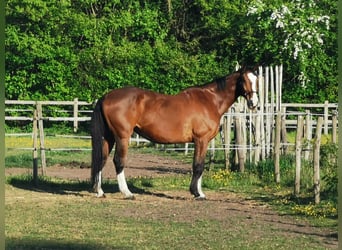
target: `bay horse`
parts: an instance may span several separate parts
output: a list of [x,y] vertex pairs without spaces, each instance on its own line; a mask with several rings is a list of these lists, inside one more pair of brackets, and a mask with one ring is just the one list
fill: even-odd
[[202,177],[208,144],[218,133],[221,117],[236,100],[240,96],[244,96],[250,109],[254,109],[258,103],[258,79],[254,71],[245,68],[201,86],[190,87],[175,95],[162,94],[134,87],[126,87],[110,91],[97,101],[91,119],[92,152],[91,179],[94,190],[98,197],[106,197],[101,187],[102,169],[114,145],[115,147],[114,161],[119,189],[126,198],[133,199],[134,197],[127,185],[124,170],[127,161],[128,145],[133,131],[152,142],[164,144],[194,142],[194,152],[192,168],[192,177],[190,185],[190,193],[197,199],[206,199],[202,189]]

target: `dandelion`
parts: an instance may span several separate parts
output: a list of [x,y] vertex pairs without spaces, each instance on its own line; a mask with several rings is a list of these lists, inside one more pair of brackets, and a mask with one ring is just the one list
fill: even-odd
[[229,182],[232,178],[230,171],[221,169],[212,175],[212,179],[218,183],[220,185],[224,186],[228,186]]

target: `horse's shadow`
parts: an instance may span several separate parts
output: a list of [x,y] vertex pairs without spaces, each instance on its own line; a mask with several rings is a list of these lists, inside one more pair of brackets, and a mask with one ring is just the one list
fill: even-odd
[[[94,193],[90,181],[68,181],[61,179],[57,181],[53,179],[45,178],[40,178],[35,183],[31,177],[24,178],[21,176],[15,177],[15,176],[8,179],[7,182],[8,184],[21,189],[36,192],[47,193],[59,195],[67,195],[84,196],[89,195],[89,193]],[[163,193],[157,192],[152,192],[140,187],[138,187],[131,182],[128,181],[128,186],[131,191],[135,194],[142,195],[147,195],[170,199],[185,199],[181,197],[174,197]],[[120,193],[117,183],[107,182],[102,183],[102,188],[106,194]],[[89,191],[87,195],[84,191]]]

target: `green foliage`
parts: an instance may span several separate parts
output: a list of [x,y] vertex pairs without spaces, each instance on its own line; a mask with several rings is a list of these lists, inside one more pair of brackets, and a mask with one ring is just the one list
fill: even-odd
[[317,1],[281,1],[255,0],[246,2],[222,0],[211,2],[201,0],[189,1],[120,1],[114,0],[104,1],[8,0],[6,7],[6,99],[33,99],[70,100],[77,97],[81,100],[93,101],[109,90],[127,85],[134,85],[166,93],[175,93],[184,88],[192,85],[201,84],[233,71],[236,63],[257,64],[284,64],[284,101],[307,102],[337,101],[336,2],[331,0]]
[[331,143],[330,144],[326,144],[321,146],[320,153],[320,165],[323,170],[325,174],[323,178],[322,179],[325,185],[324,184],[324,189],[323,189],[329,197],[334,199],[337,200],[338,192],[337,188],[338,184],[338,176],[337,172],[338,168],[337,161],[337,151],[338,149],[337,144]]

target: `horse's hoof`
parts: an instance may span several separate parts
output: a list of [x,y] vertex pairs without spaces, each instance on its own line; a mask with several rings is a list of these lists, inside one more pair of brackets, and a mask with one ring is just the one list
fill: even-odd
[[96,197],[99,198],[106,198],[106,195],[104,194],[96,194]]
[[125,198],[123,199],[128,200],[135,200],[135,196],[133,195],[128,195],[130,196],[125,196]]
[[199,197],[195,197],[193,198],[197,201],[202,201],[206,200],[206,197],[204,196],[197,196]]

